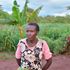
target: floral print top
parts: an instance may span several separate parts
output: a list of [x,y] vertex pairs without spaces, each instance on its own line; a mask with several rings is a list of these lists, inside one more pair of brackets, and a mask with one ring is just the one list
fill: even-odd
[[[26,40],[27,39],[23,39],[19,41],[16,53],[16,57],[17,59],[21,58],[21,66],[24,70],[24,68],[29,68],[31,70],[42,70],[42,59],[45,58],[43,59],[48,59],[52,57],[52,55],[50,51],[46,42],[40,39],[38,39],[38,41],[36,45],[32,48],[27,45]],[[47,47],[45,49],[44,45],[45,46]],[[45,45],[45,44],[46,44],[47,45]],[[46,51],[46,49],[47,49],[47,50]]]

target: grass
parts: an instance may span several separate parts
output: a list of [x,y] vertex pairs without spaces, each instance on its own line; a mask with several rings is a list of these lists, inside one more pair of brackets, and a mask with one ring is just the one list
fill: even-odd
[[15,58],[14,54],[12,53],[4,52],[0,52],[0,60],[7,60]]
[[[40,31],[38,35],[39,37],[47,41],[49,46],[51,50],[54,54],[59,54],[62,50],[63,52],[63,50],[65,43],[66,40],[65,40],[67,36],[70,36],[70,24],[63,24],[59,23],[61,24],[55,24],[57,23],[54,24],[51,23],[47,24],[39,24],[40,28]],[[20,38],[19,35],[19,33],[16,26],[8,25],[0,25],[0,51],[7,51],[12,52],[10,51],[15,51],[16,49],[17,44]],[[24,26],[24,31],[25,31],[25,24]],[[24,32],[24,36],[25,36],[25,32]]]

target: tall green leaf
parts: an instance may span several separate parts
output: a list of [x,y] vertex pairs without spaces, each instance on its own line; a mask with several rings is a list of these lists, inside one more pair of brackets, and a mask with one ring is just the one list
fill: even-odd
[[21,23],[23,24],[27,23],[27,15],[28,7],[27,3],[28,5],[28,0],[26,0],[24,7],[21,13]]
[[21,22],[20,17],[20,13],[19,6],[16,1],[17,0],[14,0],[14,4],[12,8],[12,12],[13,20],[14,20],[18,23],[20,23]]
[[35,10],[33,11],[29,17],[28,22],[38,22],[39,19],[38,16],[39,13],[42,8],[42,6],[39,7]]

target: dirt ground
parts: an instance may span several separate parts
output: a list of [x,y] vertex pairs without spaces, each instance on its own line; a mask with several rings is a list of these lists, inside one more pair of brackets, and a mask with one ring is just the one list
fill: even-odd
[[[61,55],[53,57],[53,61],[52,64],[48,70],[70,70],[70,55]],[[15,59],[9,59],[5,60],[0,60],[0,70],[16,70],[18,66]]]

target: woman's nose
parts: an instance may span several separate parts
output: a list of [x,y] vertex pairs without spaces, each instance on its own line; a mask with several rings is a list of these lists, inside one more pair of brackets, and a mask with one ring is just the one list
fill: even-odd
[[31,32],[28,32],[27,35],[31,35]]

